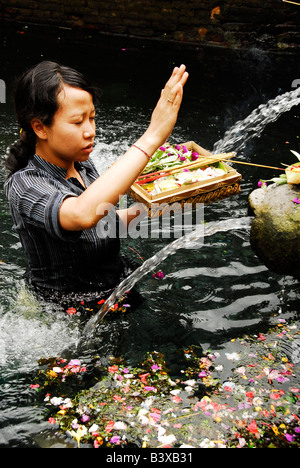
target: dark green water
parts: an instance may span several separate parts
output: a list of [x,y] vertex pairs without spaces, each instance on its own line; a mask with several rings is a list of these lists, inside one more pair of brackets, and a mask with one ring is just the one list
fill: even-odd
[[[205,348],[225,350],[230,340],[247,332],[260,332],[277,318],[298,317],[300,296],[298,281],[272,273],[257,259],[249,244],[249,231],[222,232],[206,239],[204,246],[196,250],[180,250],[161,265],[166,278],[160,282],[147,275],[136,286],[145,300],[142,306],[132,314],[104,324],[91,343],[82,350],[83,356],[78,356],[77,346],[80,339],[79,323],[51,305],[34,299],[28,294],[22,277],[26,269],[26,259],[17,237],[13,232],[8,206],[1,188],[0,197],[0,447],[34,447],[40,443],[39,434],[49,426],[44,421],[44,405],[36,405],[35,396],[29,388],[40,357],[63,354],[65,349],[88,362],[96,354],[102,356],[123,355],[133,364],[152,350],[164,352],[168,362],[176,369],[175,355],[178,348],[192,344],[200,344]],[[19,130],[15,122],[10,93],[14,77],[39,60],[50,59],[78,68],[103,90],[102,102],[97,114],[97,143],[93,157],[101,171],[115,160],[139,137],[146,127],[157,98],[174,65],[185,63],[190,74],[179,119],[171,141],[175,143],[192,140],[210,149],[235,122],[248,116],[254,108],[292,89],[293,80],[300,79],[299,58],[291,55],[277,57],[255,50],[242,52],[217,49],[176,48],[168,45],[109,38],[73,37],[63,30],[49,34],[45,37],[29,28],[11,31],[1,30],[0,76],[7,84],[7,104],[0,104],[0,155],[3,160],[7,146],[17,138]],[[247,161],[273,165],[294,162],[290,149],[300,152],[300,107],[296,106],[266,128],[260,138],[251,139],[238,156]],[[267,179],[276,175],[268,170],[239,166],[243,178],[241,194],[205,207],[205,220],[212,222],[248,216],[248,196],[261,178]],[[138,260],[128,248],[133,246],[146,260],[157,252],[171,240],[161,239],[124,239],[122,247],[124,254]],[[0,170],[1,187],[6,175]]]

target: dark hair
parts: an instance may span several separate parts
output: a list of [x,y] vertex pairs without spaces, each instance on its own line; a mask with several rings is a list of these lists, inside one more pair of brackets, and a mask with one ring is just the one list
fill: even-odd
[[26,71],[17,81],[14,95],[15,109],[19,125],[21,129],[20,138],[17,142],[10,146],[8,156],[5,162],[5,167],[10,171],[10,175],[27,166],[29,159],[35,154],[36,140],[36,135],[32,128],[31,123],[34,118],[39,118],[46,126],[51,126],[55,114],[58,109],[58,95],[62,89],[64,84],[84,90],[88,92],[92,95],[94,102],[97,100],[97,93],[96,89],[92,87],[84,76],[79,72],[71,68],[49,61],[44,61],[39,64]]

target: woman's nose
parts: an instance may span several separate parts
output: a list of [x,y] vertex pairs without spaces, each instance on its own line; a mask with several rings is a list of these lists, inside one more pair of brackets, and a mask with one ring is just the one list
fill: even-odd
[[90,138],[94,138],[95,134],[95,125],[90,123],[85,127],[85,129],[83,135],[84,138],[86,139]]

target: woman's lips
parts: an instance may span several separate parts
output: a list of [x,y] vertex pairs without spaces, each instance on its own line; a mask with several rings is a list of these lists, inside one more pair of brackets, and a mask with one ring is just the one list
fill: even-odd
[[92,143],[86,146],[86,147],[82,149],[82,152],[86,153],[90,153],[94,150],[93,149],[94,144]]

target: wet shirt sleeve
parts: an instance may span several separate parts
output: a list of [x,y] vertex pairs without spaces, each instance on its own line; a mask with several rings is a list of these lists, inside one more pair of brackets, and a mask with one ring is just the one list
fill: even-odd
[[64,240],[75,240],[82,235],[80,231],[72,232],[63,230],[60,225],[59,220],[59,211],[62,204],[65,199],[71,196],[77,196],[72,191],[53,180],[38,173],[28,171],[27,173],[16,174],[11,184],[8,196],[11,208],[16,211],[21,218],[25,226],[28,225],[45,230],[51,236]]

